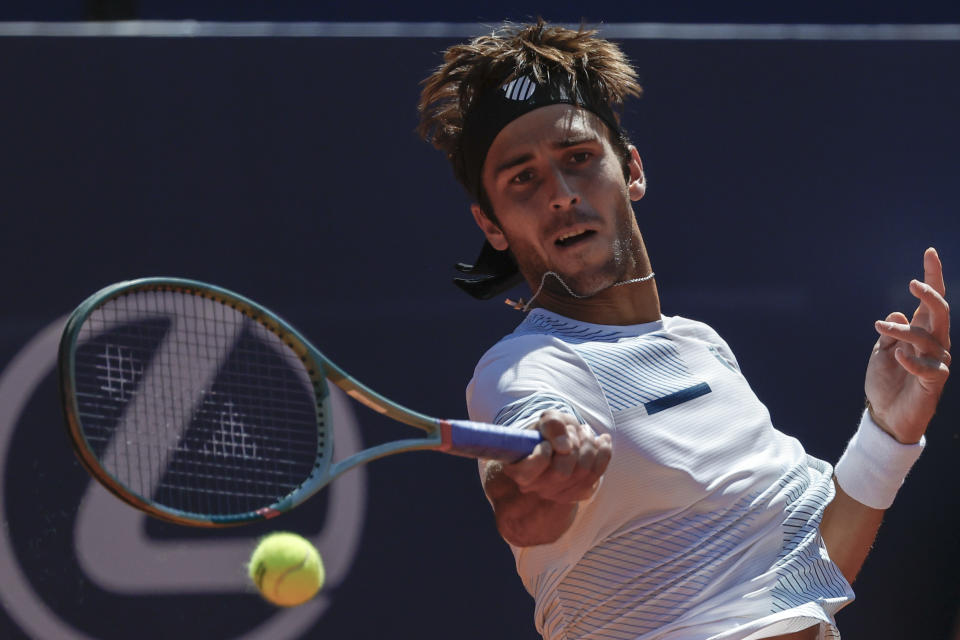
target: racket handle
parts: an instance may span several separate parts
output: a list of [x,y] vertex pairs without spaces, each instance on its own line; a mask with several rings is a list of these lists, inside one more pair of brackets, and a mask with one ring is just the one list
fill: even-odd
[[543,438],[539,431],[500,426],[463,420],[440,420],[442,440],[440,450],[452,454],[475,458],[493,459],[511,462],[529,455]]

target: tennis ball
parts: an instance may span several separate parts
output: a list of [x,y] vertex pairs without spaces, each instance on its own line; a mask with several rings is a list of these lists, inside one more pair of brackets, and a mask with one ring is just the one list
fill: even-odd
[[262,538],[253,553],[248,568],[249,576],[265,599],[276,605],[289,607],[302,604],[312,598],[323,585],[325,574],[320,554],[309,541],[299,535],[289,532],[277,532]]

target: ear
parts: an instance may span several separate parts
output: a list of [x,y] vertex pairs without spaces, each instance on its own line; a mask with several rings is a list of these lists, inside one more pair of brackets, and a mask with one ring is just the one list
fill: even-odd
[[638,201],[645,195],[646,187],[645,175],[640,157],[636,148],[631,145],[628,150],[630,155],[628,165],[630,174],[630,178],[628,184],[628,190],[631,200]]
[[509,244],[498,224],[491,220],[478,204],[471,204],[471,212],[476,222],[485,235],[488,241],[493,248],[500,251],[506,250]]

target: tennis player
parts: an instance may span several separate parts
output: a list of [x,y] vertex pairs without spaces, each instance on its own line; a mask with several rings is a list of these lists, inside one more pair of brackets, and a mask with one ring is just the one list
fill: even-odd
[[768,412],[752,392],[726,342],[707,324],[661,313],[656,281],[630,202],[642,199],[647,188],[641,159],[621,128],[615,109],[640,92],[635,73],[617,46],[591,33],[540,24],[505,29],[447,49],[442,66],[425,81],[421,102],[421,134],[446,154],[474,202],[470,210],[487,240],[479,258],[457,284],[476,297],[491,298],[524,278],[533,291],[522,324],[483,355],[466,392],[471,419],[539,430],[545,439],[529,457],[511,464],[481,462],[481,478],[500,532],[514,552],[519,576],[535,600],[535,625],[544,638],[702,640],[840,638],[833,615],[855,597],[850,586],[868,553],[883,514],[924,445],[923,437],[949,372],[949,315],[939,257],[933,248],[923,254],[924,280],[908,284],[920,304],[911,318],[895,312],[875,324],[879,338],[868,361],[865,387],[868,404],[859,427],[836,467],[807,455],[799,441],[774,429]]

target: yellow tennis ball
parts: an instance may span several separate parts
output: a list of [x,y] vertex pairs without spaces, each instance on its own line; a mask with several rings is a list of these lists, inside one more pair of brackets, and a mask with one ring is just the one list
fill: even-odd
[[250,577],[264,598],[276,605],[289,607],[302,604],[312,598],[323,585],[325,574],[321,558],[315,547],[307,540],[299,535],[289,532],[277,532],[264,537],[253,552],[248,568]]

